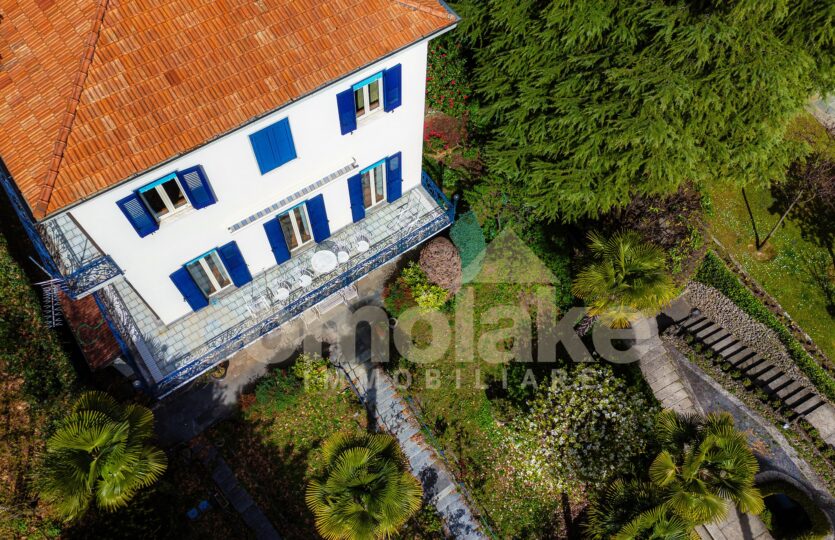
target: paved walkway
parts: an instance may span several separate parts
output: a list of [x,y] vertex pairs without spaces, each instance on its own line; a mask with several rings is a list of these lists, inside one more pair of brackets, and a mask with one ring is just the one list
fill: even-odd
[[[681,373],[677,360],[657,334],[644,344],[639,366],[654,394],[665,409],[670,409],[683,414],[704,414],[704,410],[697,400],[695,393]],[[727,519],[720,523],[697,527],[696,531],[703,540],[772,540],[764,524],[757,516],[739,513],[733,506],[729,512]],[[664,310],[664,315],[676,323],[687,318],[690,314],[691,308],[687,303],[680,299]]]
[[350,381],[355,392],[366,406],[380,427],[397,438],[408,460],[412,472],[423,484],[424,500],[435,506],[452,538],[467,540],[478,540],[486,538],[464,495],[458,490],[454,477],[432,446],[426,442],[419,425],[407,403],[398,395],[390,377],[379,368],[375,367],[367,355],[364,361],[358,360],[353,363],[339,363],[337,354],[330,358],[338,364]]

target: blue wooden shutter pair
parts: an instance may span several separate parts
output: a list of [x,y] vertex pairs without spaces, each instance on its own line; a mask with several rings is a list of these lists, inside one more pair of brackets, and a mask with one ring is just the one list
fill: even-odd
[[279,222],[278,218],[273,218],[264,224],[264,228],[273,253],[277,263],[280,264],[290,259],[290,251]]
[[206,306],[210,303],[206,297],[195,282],[191,275],[185,267],[181,267],[169,276],[193,311],[197,311]]
[[144,237],[158,230],[159,224],[144,203],[136,191],[130,195],[118,201],[117,204],[121,210],[138,233],[140,237]]
[[306,201],[307,212],[310,219],[314,239],[318,244],[330,237],[330,229],[324,202],[323,195],[320,194]]
[[184,191],[192,206],[196,209],[200,209],[216,203],[216,199],[209,184],[204,170],[202,166],[198,165],[176,173]]
[[[383,107],[386,112],[392,111],[402,104],[402,68],[400,63],[393,67],[382,72]],[[340,130],[343,135],[351,132],[357,129],[357,122],[355,104],[354,89],[350,88],[337,94],[337,102],[340,126]]]
[[218,254],[222,261],[231,279],[235,286],[240,287],[252,280],[252,276],[242,255],[235,241],[233,241],[217,249]]
[[361,220],[365,217],[365,210],[362,185],[362,177],[360,173],[356,175],[348,178],[349,197],[353,221],[355,223]]
[[402,177],[401,156],[401,152],[397,152],[397,153],[386,158],[386,177],[387,199],[388,202],[392,202],[399,198],[402,194]]
[[402,85],[401,64],[398,64],[390,69],[384,70],[383,75],[384,110],[388,112],[393,110],[402,104]]
[[[196,209],[204,208],[215,203],[216,199],[212,191],[203,167],[198,165],[176,173],[184,193],[192,206]],[[144,237],[158,230],[159,224],[140,196],[138,191],[116,202],[119,207],[135,229],[140,237]]]
[[354,98],[354,90],[350,88],[337,94],[337,100],[340,128],[343,135],[356,130],[357,126],[356,112]]
[[284,118],[276,123],[250,135],[250,140],[262,175],[279,167],[285,163],[297,157],[293,139],[288,119]]
[[[217,249],[218,254],[226,270],[235,286],[240,287],[251,281],[252,277],[243,257],[235,241],[233,241]],[[193,311],[201,309],[209,304],[208,299],[196,283],[187,268],[183,266],[169,276]]]

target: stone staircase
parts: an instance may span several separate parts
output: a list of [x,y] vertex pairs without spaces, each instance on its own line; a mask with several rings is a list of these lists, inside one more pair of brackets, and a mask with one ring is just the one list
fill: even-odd
[[369,360],[359,361],[352,363],[337,363],[348,378],[354,391],[372,415],[380,427],[397,438],[408,460],[412,472],[423,486],[425,502],[435,506],[444,523],[446,530],[451,537],[463,540],[480,540],[488,538],[482,531],[481,524],[472,511],[468,500],[458,487],[452,474],[436,451],[425,439],[409,405],[399,396],[390,377]]
[[708,348],[722,360],[743,373],[767,394],[778,398],[789,411],[804,418],[818,431],[822,439],[830,445],[835,447],[835,408],[813,388],[793,378],[772,361],[745,345],[732,334],[696,310],[688,310],[687,315],[673,321],[682,329]]

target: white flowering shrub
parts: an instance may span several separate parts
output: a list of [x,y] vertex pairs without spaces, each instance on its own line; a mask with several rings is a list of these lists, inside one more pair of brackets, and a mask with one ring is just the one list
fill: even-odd
[[636,459],[647,452],[658,407],[647,400],[641,392],[616,376],[609,365],[602,364],[575,369],[570,373],[561,370],[549,386],[541,388],[533,400],[530,413],[513,422],[517,436],[507,444],[508,454],[513,460],[518,477],[542,489],[576,493],[585,487],[600,487],[615,476],[628,472]]

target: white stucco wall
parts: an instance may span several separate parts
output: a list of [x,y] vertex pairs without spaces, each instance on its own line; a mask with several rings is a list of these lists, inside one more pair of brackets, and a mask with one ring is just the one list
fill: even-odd
[[[427,45],[424,41],[290,105],[264,118],[68,210],[104,253],[109,254],[122,269],[126,278],[166,325],[192,312],[169,278],[170,274],[190,259],[233,240],[237,242],[253,276],[276,264],[260,221],[232,234],[228,229],[231,225],[328,175],[355,159],[360,169],[399,151],[402,155],[403,193],[420,183]],[[190,209],[170,221],[163,221],[158,231],[141,239],[115,202],[141,187],[169,173],[199,164],[203,166],[218,202],[201,210]],[[397,64],[402,65],[402,105],[390,113],[381,111],[360,122],[357,130],[344,136],[340,133],[336,94],[367,77]],[[285,117],[289,120],[298,158],[262,176],[259,171],[248,135]],[[330,183],[322,189],[332,233],[352,223],[346,176]]]

